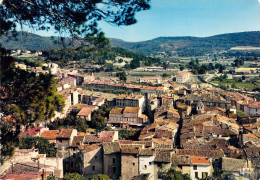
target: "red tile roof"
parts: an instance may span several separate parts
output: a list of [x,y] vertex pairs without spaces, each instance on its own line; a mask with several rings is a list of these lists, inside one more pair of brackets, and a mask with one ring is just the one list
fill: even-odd
[[57,138],[66,138],[67,139],[68,137],[69,139],[72,133],[73,129],[61,129],[58,135],[57,134]]
[[210,163],[207,157],[196,157],[192,156],[190,157],[191,159],[191,163],[193,164],[197,164],[210,165]]
[[90,115],[92,111],[97,107],[95,106],[86,106],[88,107],[84,107],[78,112],[77,116],[86,116]]
[[20,133],[18,137],[35,136],[39,133],[42,128],[43,127],[35,127],[33,128],[29,127],[29,128],[24,130],[24,131]]
[[49,140],[54,139],[56,139],[58,134],[59,134],[59,130],[46,130],[45,132],[44,130],[40,136],[41,137]]

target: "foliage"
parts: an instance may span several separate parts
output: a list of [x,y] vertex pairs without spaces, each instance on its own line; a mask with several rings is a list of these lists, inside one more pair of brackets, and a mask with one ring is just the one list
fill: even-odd
[[149,1],[131,0],[127,0],[123,1],[119,0],[109,1],[104,0],[94,1],[72,1],[50,0],[29,1],[23,0],[21,1],[2,1],[0,4],[0,12],[1,16],[0,21],[1,26],[0,30],[0,34],[6,33],[9,31],[16,31],[16,24],[25,25],[36,28],[38,30],[48,30],[52,28],[59,32],[70,32],[73,38],[77,38],[77,36],[88,35],[94,35],[98,33],[98,21],[104,21],[116,25],[130,25],[136,23],[135,13],[140,11],[150,9]]
[[109,113],[111,109],[108,105],[104,104],[99,108],[101,109],[95,110],[92,112],[91,127],[99,130],[105,128],[106,124],[106,118],[108,118],[109,114]]
[[125,81],[127,80],[127,76],[125,72],[125,71],[121,72],[120,72],[116,74],[117,78],[118,76],[120,80]]
[[191,180],[190,176],[187,174],[182,174],[182,172],[181,171],[177,171],[173,165],[170,169],[165,169],[164,165],[163,167],[158,170],[158,174],[159,178],[163,179],[164,180]]
[[77,173],[67,173],[63,178],[63,180],[86,180],[86,178],[84,176]]
[[223,73],[223,71],[225,68],[226,67],[221,64],[217,63],[216,62],[215,66],[211,63],[207,64],[209,65],[203,64],[201,66],[198,59],[194,60],[196,61],[192,60],[190,61],[187,66],[189,68],[192,70],[192,73],[197,74],[205,74],[206,72],[211,70],[218,69],[219,73]]
[[240,58],[238,58],[234,60],[234,62],[233,66],[238,67],[242,65],[244,65],[244,59]]
[[182,64],[180,67],[180,71],[183,71],[184,70],[184,66]]
[[119,130],[119,136],[121,139],[134,140],[138,140],[138,138],[140,134],[140,130],[127,130],[123,129],[125,130]]
[[47,176],[47,180],[56,180],[56,178],[53,174],[49,174],[51,175]]
[[57,82],[52,75],[49,74],[45,75],[41,74],[37,75],[35,73],[15,68],[14,65],[14,58],[10,57],[8,51],[0,47],[1,71],[1,86],[0,90],[1,96],[1,103],[0,103],[2,114],[3,112],[5,121],[1,121],[1,143],[4,149],[9,149],[11,155],[10,143],[14,145],[18,141],[17,137],[20,132],[21,126],[25,126],[27,127],[36,122],[40,122],[49,119],[53,117],[55,111],[62,111],[64,104],[64,100],[62,96],[58,94],[57,87]]
[[55,145],[54,143],[50,144],[48,140],[44,138],[38,137],[24,137],[19,139],[19,148],[22,149],[31,149],[34,144],[35,149],[36,148],[39,149],[39,153],[42,154],[46,154],[47,157],[56,157],[57,149],[56,151]]
[[165,62],[163,62],[162,66],[164,70],[168,69],[169,67],[169,63]]
[[134,58],[130,63],[130,68],[133,69],[140,67],[140,60],[138,58]]
[[1,151],[0,162],[1,166],[5,161],[7,156],[8,157],[12,157],[14,153],[15,149],[15,148],[12,142],[8,142],[2,147]]
[[237,110],[237,114],[238,120],[239,120],[244,117],[247,116],[247,113],[244,112],[240,110]]
[[112,180],[109,178],[110,177],[104,174],[98,174],[100,175],[96,175],[91,178],[91,180]]
[[87,120],[75,117],[77,116],[71,114],[66,117],[67,118],[62,119],[58,118],[54,121],[48,124],[49,129],[54,130],[64,128],[72,127],[76,129],[77,129],[78,132],[86,132],[87,128],[88,130]]
[[[171,56],[171,52],[174,51],[176,52],[178,56],[186,57],[207,55],[214,52],[219,51],[225,50],[226,51],[233,47],[238,46],[252,46],[259,47],[260,45],[259,35],[260,33],[259,31],[254,31],[252,32],[248,32],[234,33],[224,34],[208,37],[161,37],[146,41],[138,42],[127,42],[115,39],[111,39],[112,46],[116,47],[120,47],[140,53],[147,55],[155,55],[161,52],[166,53],[166,56]],[[259,51],[249,52],[248,51],[242,52],[236,52],[232,55],[233,51],[228,51],[228,55],[237,56],[245,55],[255,57],[260,55]]]

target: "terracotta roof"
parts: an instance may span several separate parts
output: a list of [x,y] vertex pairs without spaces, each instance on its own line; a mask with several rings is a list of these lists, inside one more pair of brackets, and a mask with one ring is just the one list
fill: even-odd
[[155,160],[153,161],[160,162],[169,162],[167,163],[171,162],[171,159],[172,149],[166,149],[168,150],[164,149],[156,149],[155,152],[156,153]]
[[210,163],[207,157],[199,157],[191,156],[190,159],[191,159],[191,163],[193,164],[206,165],[210,165]]
[[56,139],[59,133],[59,130],[46,130],[45,132],[44,130],[40,136],[41,137],[49,140]]
[[125,113],[138,113],[140,109],[140,107],[125,107],[124,112]]
[[243,168],[246,168],[247,161],[244,159],[240,159],[226,158],[222,158],[222,170],[224,171],[237,172],[241,172],[239,171]]
[[82,145],[84,137],[85,136],[75,136],[73,139],[71,147],[72,146],[73,147],[78,147],[76,146]]
[[193,149],[177,149],[176,152],[177,155],[182,155],[199,156],[211,158],[217,158],[224,157],[224,152],[221,150],[209,150]]
[[126,154],[139,154],[141,149],[142,145],[121,145],[121,153]]
[[110,114],[122,114],[123,109],[121,108],[113,108],[110,112]]
[[97,107],[95,106],[86,106],[88,107],[84,107],[78,112],[77,116],[86,116],[90,115],[92,111]]
[[104,154],[108,154],[119,153],[121,151],[120,146],[118,142],[104,142],[103,144],[103,148]]
[[191,161],[190,156],[184,155],[173,155],[172,158],[172,163],[176,165],[190,165],[191,163]]
[[69,139],[71,136],[73,129],[61,129],[58,135],[57,134],[57,138],[64,138]]
[[153,156],[154,154],[154,149],[148,148],[146,149],[141,149],[140,154],[142,156]]
[[28,127],[30,128],[26,129],[17,136],[19,137],[34,136],[35,136],[39,133],[42,128],[43,127],[33,127],[35,128]]
[[92,145],[80,145],[79,148],[83,153],[89,152],[100,148],[102,147],[99,145],[94,144]]

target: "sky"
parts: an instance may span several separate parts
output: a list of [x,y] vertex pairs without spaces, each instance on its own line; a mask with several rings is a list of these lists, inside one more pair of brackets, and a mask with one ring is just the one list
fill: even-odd
[[[158,37],[165,36],[193,36],[204,37],[218,34],[249,31],[256,31],[260,30],[260,0],[151,0],[151,9],[146,11],[141,11],[136,14],[137,23],[130,26],[113,26],[104,22],[99,23],[100,27],[104,31],[106,36],[110,38],[116,38],[132,42],[148,40]],[[40,35],[47,36],[58,35],[51,31],[52,32],[34,32]]]

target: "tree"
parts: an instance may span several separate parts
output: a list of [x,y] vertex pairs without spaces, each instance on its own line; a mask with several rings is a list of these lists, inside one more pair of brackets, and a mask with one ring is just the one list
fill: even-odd
[[163,165],[163,167],[159,169],[158,174],[159,178],[163,179],[164,180],[191,180],[190,176],[187,174],[182,174],[182,172],[181,171],[177,171],[175,168],[175,166],[170,167],[170,169],[166,169]]
[[184,66],[182,64],[180,67],[180,71],[183,71],[184,70]]
[[164,70],[168,69],[169,67],[169,63],[165,62],[164,61],[162,66]]
[[127,76],[125,72],[125,71],[121,72],[120,72],[116,74],[117,78],[118,76],[120,80],[125,81],[127,80]]
[[68,173],[64,176],[63,180],[86,180],[86,178],[84,176],[77,173]]
[[24,137],[19,139],[19,148],[22,149],[31,149],[34,144],[35,149],[36,148],[38,148],[40,154],[46,154],[47,157],[56,157],[56,153],[57,151],[54,143],[50,144],[48,140],[40,137]]
[[98,34],[98,22],[101,21],[120,26],[121,25],[130,25],[136,23],[135,13],[140,11],[150,9],[149,0],[112,0],[114,1],[100,0],[82,1],[78,0],[74,1],[52,0],[40,0],[36,1],[30,0],[12,1],[4,0],[0,2],[0,15],[1,13],[0,22],[0,34],[6,34],[11,31],[16,31],[16,24],[25,25],[36,29],[37,30],[48,30],[52,28],[59,32],[69,32],[73,38],[84,35],[85,36]]
[[98,174],[100,175],[96,175],[91,178],[91,180],[112,180],[109,178],[110,177],[104,174]]

